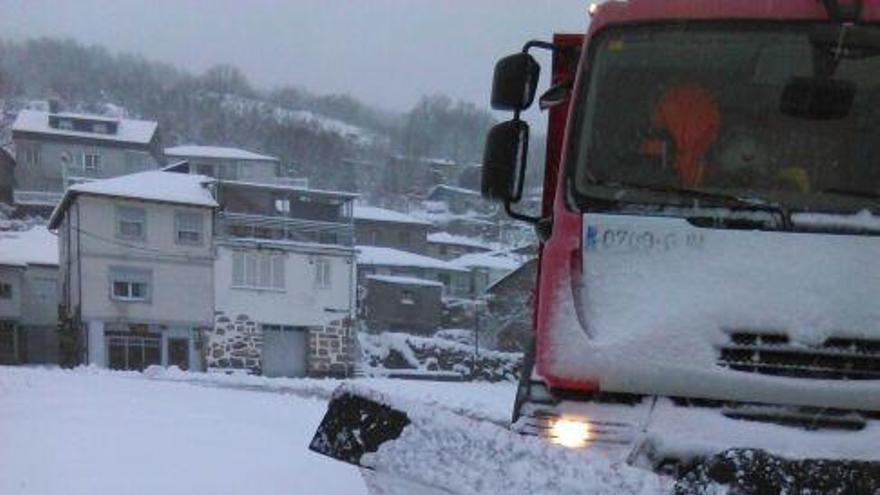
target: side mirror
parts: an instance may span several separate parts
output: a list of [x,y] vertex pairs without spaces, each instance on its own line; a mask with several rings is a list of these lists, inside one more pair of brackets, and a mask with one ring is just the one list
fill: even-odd
[[781,101],[781,112],[786,115],[797,118],[813,120],[832,120],[846,118],[850,113],[857,90],[856,84],[849,81],[820,78],[793,78],[784,88]]
[[494,72],[491,100],[492,109],[506,111],[521,111],[527,109],[533,102],[536,92],[540,71],[540,66],[532,56],[527,53],[519,53],[502,58],[496,64]]
[[484,151],[481,186],[482,195],[488,199],[508,203],[516,203],[521,199],[528,151],[529,127],[527,123],[517,119],[500,123],[491,128],[488,134]]

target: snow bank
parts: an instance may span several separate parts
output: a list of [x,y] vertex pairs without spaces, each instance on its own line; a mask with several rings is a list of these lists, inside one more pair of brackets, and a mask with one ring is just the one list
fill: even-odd
[[452,493],[463,495],[526,494],[550,494],[559,495],[591,493],[598,494],[615,494],[652,495],[666,492],[668,485],[652,473],[622,464],[612,463],[587,449],[578,451],[556,446],[535,437],[523,437],[493,423],[477,420],[361,387],[348,385],[335,392],[362,395],[405,412],[410,421],[398,439],[384,444],[374,453],[366,454],[360,459],[363,465],[373,468],[378,473],[421,485],[441,487]]
[[[443,338],[418,337],[410,334],[386,332],[378,334],[369,334],[361,332],[358,337],[366,373],[378,376],[404,372],[408,374],[418,373],[448,377],[471,378],[475,351],[474,346]],[[522,354],[479,349],[476,360],[476,374],[479,379],[491,382],[507,381],[515,382],[518,378],[522,363]]]

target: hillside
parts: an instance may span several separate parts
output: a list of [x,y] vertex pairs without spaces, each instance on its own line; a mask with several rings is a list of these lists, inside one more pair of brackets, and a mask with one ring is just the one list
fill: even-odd
[[454,101],[442,95],[426,96],[410,112],[394,114],[373,108],[346,95],[316,95],[296,86],[271,89],[254,88],[243,73],[233,66],[217,66],[197,75],[132,54],[114,54],[102,47],[84,46],[72,40],[44,39],[18,42],[0,40],[0,108],[8,117],[31,101],[57,97],[68,110],[99,113],[125,112],[129,116],[160,121],[165,145],[192,143],[244,147],[280,157],[291,175],[308,176],[316,187],[350,189],[354,186],[342,167],[336,167],[343,159],[382,161],[392,154],[446,158],[461,163],[480,162],[484,135],[494,121],[488,113],[472,104]]

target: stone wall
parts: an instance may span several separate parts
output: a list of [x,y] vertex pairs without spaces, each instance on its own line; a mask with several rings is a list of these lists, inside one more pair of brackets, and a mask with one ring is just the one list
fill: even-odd
[[340,377],[351,376],[353,369],[353,334],[352,323],[349,318],[334,321],[323,327],[317,327],[310,329],[308,340],[309,344],[308,364],[310,376],[335,376]]
[[206,363],[209,368],[220,368],[246,370],[254,374],[261,374],[262,358],[263,335],[260,326],[247,315],[241,314],[233,316],[218,310],[215,315],[215,326],[205,331],[206,341]]

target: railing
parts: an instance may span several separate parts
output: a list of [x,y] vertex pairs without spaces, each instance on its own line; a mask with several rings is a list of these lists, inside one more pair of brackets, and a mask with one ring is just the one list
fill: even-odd
[[218,237],[233,238],[250,238],[323,244],[332,245],[352,246],[354,240],[353,225],[349,223],[328,222],[290,218],[225,212],[218,214]]
[[13,190],[13,200],[14,204],[23,205],[30,205],[53,206],[57,205],[62,199],[63,193],[59,192],[43,191],[35,191]]

